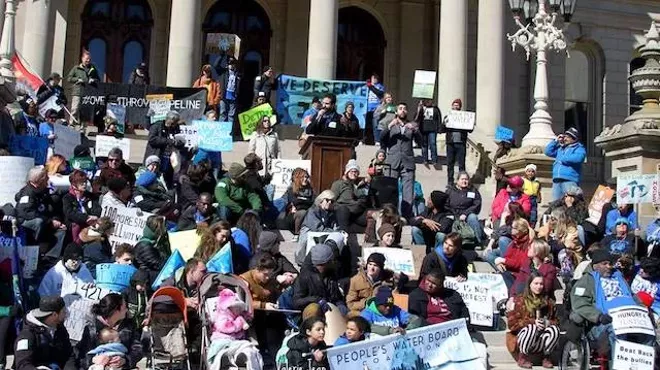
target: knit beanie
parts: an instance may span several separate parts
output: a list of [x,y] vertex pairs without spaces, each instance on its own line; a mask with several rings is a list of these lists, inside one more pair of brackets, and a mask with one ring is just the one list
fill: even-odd
[[383,286],[379,288],[376,294],[374,299],[374,303],[377,305],[393,305],[394,301],[391,288]]
[[82,247],[75,243],[71,243],[65,248],[62,259],[65,262],[69,260],[82,260],[83,254],[83,252]]
[[334,257],[332,249],[329,245],[325,244],[317,244],[310,250],[311,260],[313,265],[323,265],[329,263]]
[[378,235],[381,240],[384,236],[386,234],[391,232],[392,233],[396,233],[396,230],[393,225],[386,223],[385,223],[381,225],[381,226],[378,230]]
[[382,253],[375,252],[375,253],[370,254],[367,260],[367,264],[369,263],[373,263],[375,264],[382,269],[384,269],[386,258]]

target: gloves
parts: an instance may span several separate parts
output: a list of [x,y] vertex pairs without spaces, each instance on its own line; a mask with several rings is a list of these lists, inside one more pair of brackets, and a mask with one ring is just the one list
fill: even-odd
[[598,318],[598,322],[601,324],[605,325],[613,323],[612,322],[612,318],[610,315],[606,314],[600,314]]

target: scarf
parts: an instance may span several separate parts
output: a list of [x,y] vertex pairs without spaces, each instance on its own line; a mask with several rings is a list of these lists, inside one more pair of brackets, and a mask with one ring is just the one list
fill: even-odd
[[541,295],[535,296],[534,294],[530,294],[523,297],[523,301],[526,311],[535,317],[537,309],[539,310],[547,305],[545,298]]
[[456,255],[450,258],[445,255],[444,250],[442,245],[440,245],[435,248],[435,251],[445,264],[447,270],[446,273],[448,275],[452,273],[453,271],[454,264],[456,260]]

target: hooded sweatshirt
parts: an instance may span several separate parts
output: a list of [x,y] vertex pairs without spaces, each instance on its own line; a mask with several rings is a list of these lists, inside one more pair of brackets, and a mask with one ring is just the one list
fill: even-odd
[[38,292],[41,297],[50,296],[60,296],[61,294],[63,285],[68,284],[74,285],[76,284],[81,285],[87,283],[94,283],[94,279],[90,271],[82,262],[77,272],[71,272],[65,267],[64,262],[60,260],[45,274],[38,289]]
[[388,327],[391,328],[396,328],[400,327],[405,328],[409,322],[409,313],[395,305],[392,306],[392,308],[387,316],[379,312],[374,299],[370,299],[367,304],[367,307],[359,314],[368,321],[371,325]]
[[[217,310],[213,326],[212,341],[220,338],[225,339],[244,339],[245,333],[249,326],[243,315],[245,315],[246,304],[234,292],[229,289],[223,289],[220,293],[218,300]],[[237,315],[234,311],[241,312]]]

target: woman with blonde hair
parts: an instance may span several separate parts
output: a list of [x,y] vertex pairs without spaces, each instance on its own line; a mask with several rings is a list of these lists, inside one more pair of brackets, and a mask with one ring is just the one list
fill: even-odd
[[67,165],[66,158],[58,154],[54,154],[47,161],[44,166],[49,176],[62,175],[66,174]]
[[278,228],[292,231],[294,235],[293,241],[297,241],[303,221],[310,207],[312,207],[314,200],[314,194],[310,180],[310,176],[306,170],[302,168],[297,168],[292,172],[291,179],[291,184],[285,193],[283,199],[286,203],[285,210],[281,213],[277,220]]
[[543,294],[550,298],[554,299],[554,293],[558,284],[556,285],[557,269],[552,262],[551,246],[545,241],[541,239],[533,239],[528,250],[529,264],[523,266],[518,274],[509,294],[512,297],[523,292],[527,280],[533,273],[537,273],[543,277],[544,286],[543,290]]
[[553,254],[557,255],[560,266],[560,275],[567,278],[571,278],[576,267],[584,258],[583,246],[579,238],[579,234],[577,225],[573,219],[569,217],[563,208],[556,208],[551,212],[549,221],[544,226],[539,229],[538,237],[546,240],[552,246]]
[[512,227],[512,241],[508,247],[503,257],[498,257],[494,259],[495,266],[503,275],[507,287],[511,288],[524,266],[528,266],[530,262],[528,255],[528,251],[531,241],[529,234],[529,226],[527,222],[522,219],[513,220]]

